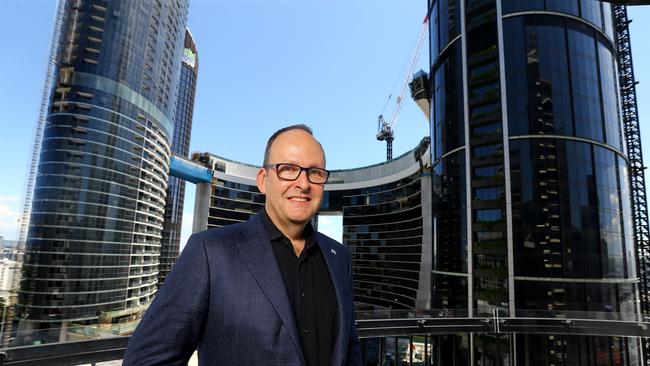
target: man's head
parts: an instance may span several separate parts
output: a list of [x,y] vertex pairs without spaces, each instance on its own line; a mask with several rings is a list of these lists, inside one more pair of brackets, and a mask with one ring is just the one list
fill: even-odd
[[[303,229],[319,209],[324,189],[324,184],[312,183],[323,178],[321,169],[325,169],[325,156],[321,144],[313,137],[311,129],[304,125],[294,125],[279,130],[270,137],[265,150],[264,165],[257,173],[257,184],[260,191],[266,195],[266,210],[274,224],[286,235]],[[286,177],[292,178],[296,175],[285,171],[287,167],[295,170],[301,168],[295,180],[287,179]],[[277,166],[282,163],[293,164],[286,166]],[[310,171],[304,169],[317,168]]]
[[[263,164],[267,166],[270,162],[269,157],[270,157],[271,147],[278,136],[286,132],[294,130],[298,130],[303,131],[307,133],[313,137],[313,133],[312,129],[308,126],[304,124],[297,124],[282,128],[278,130],[268,139],[265,150],[264,155],[264,159]],[[325,159],[324,155],[324,150],[319,141],[315,140],[318,144],[321,150],[324,159]]]

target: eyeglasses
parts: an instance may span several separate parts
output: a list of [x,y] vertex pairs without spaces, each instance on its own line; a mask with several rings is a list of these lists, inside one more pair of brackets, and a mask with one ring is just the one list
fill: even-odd
[[302,171],[305,171],[309,182],[316,184],[324,184],[327,182],[330,172],[325,169],[313,167],[305,168],[295,164],[287,163],[279,163],[275,164],[268,164],[263,167],[275,169],[277,175],[279,179],[290,181],[294,181],[298,179]]

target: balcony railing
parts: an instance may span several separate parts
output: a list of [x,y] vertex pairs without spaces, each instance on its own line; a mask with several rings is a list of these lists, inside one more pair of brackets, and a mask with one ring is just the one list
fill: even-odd
[[[509,317],[505,311],[493,311],[492,316],[468,317],[468,311],[463,309],[453,310],[439,310],[413,311],[406,310],[392,311],[370,311],[357,313],[357,330],[362,342],[362,351],[379,345],[384,350],[383,355],[393,349],[393,356],[402,360],[402,364],[413,365],[430,365],[431,347],[430,336],[447,334],[472,333],[495,334],[499,333],[554,334],[630,337],[650,337],[650,319],[636,320],[621,320],[638,318],[638,314],[629,314],[610,312],[534,311],[521,310],[516,312],[517,317]],[[95,332],[84,327],[83,333],[89,338],[98,337],[109,337],[79,341],[3,348],[1,365],[75,365],[122,359],[129,337],[111,335],[129,333],[135,328],[135,322],[97,328]],[[398,352],[398,339],[409,337],[410,343],[415,345],[416,351]],[[70,327],[67,332],[79,335],[80,329]],[[50,330],[51,333],[60,334],[59,330]],[[366,352],[363,358],[370,357],[370,353]]]

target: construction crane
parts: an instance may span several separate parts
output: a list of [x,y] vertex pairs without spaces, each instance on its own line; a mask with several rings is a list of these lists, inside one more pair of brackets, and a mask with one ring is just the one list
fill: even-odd
[[[401,109],[402,103],[404,99],[404,95],[416,65],[428,29],[428,16],[425,16],[418,38],[416,47],[411,57],[409,69],[404,78],[399,94],[396,99],[395,106],[392,115],[389,120],[384,119],[383,112],[379,115],[377,120],[378,126],[378,132],[376,136],[377,140],[382,141],[386,141],[387,145],[387,161],[392,160],[392,143],[394,139],[394,132],[393,127],[397,119]],[[386,105],[387,105],[393,95],[391,94],[388,98]]]
[[[650,221],[648,211],[645,178],[645,166],[643,162],[641,135],[636,94],[636,82],[634,74],[629,26],[630,22],[625,5],[614,5],[613,10],[615,25],[615,38],[616,42],[619,82],[619,91],[621,103],[623,126],[629,164],[629,174],[632,204],[632,213],[639,282],[639,295],[641,315],[645,317],[650,315]],[[642,349],[646,365],[650,365],[650,338],[642,338]],[[628,5],[635,4],[648,3],[648,1],[627,1]]]

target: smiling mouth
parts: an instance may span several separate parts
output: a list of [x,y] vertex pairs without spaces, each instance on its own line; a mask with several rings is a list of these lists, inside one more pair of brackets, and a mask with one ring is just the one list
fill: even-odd
[[308,198],[300,197],[290,197],[289,200],[300,202],[306,202],[310,200]]

